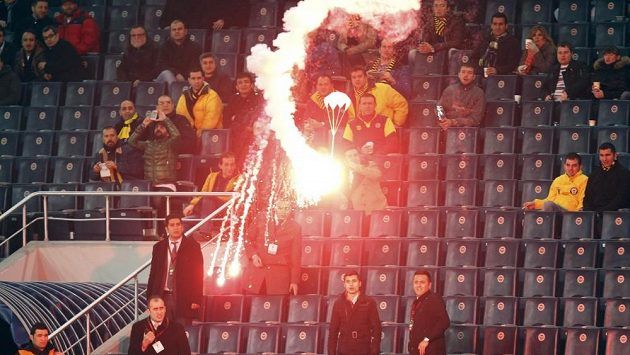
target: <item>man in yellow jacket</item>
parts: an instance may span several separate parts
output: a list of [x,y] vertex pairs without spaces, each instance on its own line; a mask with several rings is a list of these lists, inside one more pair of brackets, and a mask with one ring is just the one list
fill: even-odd
[[196,68],[190,70],[188,80],[190,86],[185,89],[179,99],[176,108],[176,113],[185,117],[195,129],[197,136],[201,135],[202,130],[222,128],[222,124],[223,104],[218,94],[210,88],[209,84],[204,81],[201,69]]
[[[226,152],[221,156],[221,160],[219,166],[219,171],[211,172],[207,177],[201,190],[201,192],[226,192],[233,191],[238,178],[235,156],[232,152]],[[193,214],[195,207],[203,197],[195,197],[190,201],[189,205],[185,207],[183,211],[185,216],[189,216]],[[218,207],[229,199],[228,197],[205,197],[212,199],[212,203],[216,205],[213,207]]]
[[376,98],[376,113],[391,119],[395,125],[399,127],[405,124],[409,111],[407,99],[388,84],[380,82],[376,83],[369,81],[364,67],[353,67],[350,76],[352,87],[348,95],[353,103],[349,110],[349,114],[351,119],[355,118],[356,107],[362,95],[369,93]]
[[564,163],[564,167],[565,173],[555,179],[550,187],[547,198],[530,201],[524,203],[523,208],[529,210],[558,211],[562,212],[571,211],[578,211],[582,210],[585,193],[588,177],[583,174],[581,157],[576,153],[570,153],[565,156]]

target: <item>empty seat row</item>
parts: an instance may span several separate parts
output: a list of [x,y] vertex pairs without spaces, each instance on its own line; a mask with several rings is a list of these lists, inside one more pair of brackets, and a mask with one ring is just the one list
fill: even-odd
[[491,0],[486,2],[485,23],[490,24],[492,15],[497,12],[504,13],[508,18],[508,23],[517,23],[528,24],[544,22],[551,22],[554,17],[554,10],[557,10],[557,18],[559,22],[589,21],[592,15],[594,21],[613,21],[618,20],[619,16],[625,16],[626,2],[623,0],[619,0],[600,2],[594,2],[592,7],[590,1],[586,0],[562,0],[557,2],[553,2],[534,0],[528,0],[517,3],[509,1],[499,0]]

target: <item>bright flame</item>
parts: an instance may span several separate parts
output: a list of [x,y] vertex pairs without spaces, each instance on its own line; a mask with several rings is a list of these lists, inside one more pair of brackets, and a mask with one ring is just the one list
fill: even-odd
[[228,275],[233,278],[238,276],[240,274],[241,270],[241,265],[238,259],[234,259],[230,266],[228,270]]
[[220,276],[217,279],[217,285],[220,287],[224,286],[226,281],[225,278],[226,277]]
[[297,194],[298,200],[298,205],[303,206],[318,202],[320,197],[325,195],[338,189],[342,180],[342,168],[340,164],[329,157],[318,153],[312,150],[305,150],[302,157],[292,161],[293,168],[292,173],[293,186]]

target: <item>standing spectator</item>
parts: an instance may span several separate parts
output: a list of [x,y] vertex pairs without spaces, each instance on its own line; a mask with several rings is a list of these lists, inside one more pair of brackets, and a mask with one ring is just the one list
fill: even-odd
[[426,271],[416,271],[413,277],[413,287],[416,297],[411,307],[408,350],[410,355],[446,355],[445,331],[450,327],[450,321],[443,298],[432,292],[431,289],[432,282],[430,274]]
[[598,151],[600,163],[598,167],[594,168],[588,180],[583,205],[584,211],[595,211],[599,213],[606,211],[615,211],[624,208],[630,207],[630,172],[617,160],[618,154],[614,145],[608,142],[600,144]]
[[459,82],[448,86],[443,92],[437,104],[443,107],[445,115],[438,123],[443,130],[445,130],[450,127],[466,127],[479,126],[482,122],[483,117],[485,110],[485,95],[482,89],[475,84],[476,75],[472,64],[466,63],[461,65],[458,75]]
[[345,152],[345,163],[349,173],[349,186],[348,201],[350,202],[352,209],[362,211],[369,216],[373,210],[381,210],[387,207],[387,200],[382,190],[380,185],[382,174],[374,161],[370,160],[365,163],[362,162],[359,153],[356,149],[352,148]]
[[[418,43],[417,48],[412,50],[410,54],[410,58],[415,57],[415,53],[427,54],[450,50],[452,48],[459,49],[463,48],[466,31],[464,19],[459,15],[453,13],[452,9],[447,0],[434,0],[432,7],[433,14],[422,26],[416,35]],[[415,63],[411,58],[410,63]]]
[[556,61],[556,46],[544,27],[539,25],[535,25],[530,29],[527,39],[532,41],[526,41],[525,49],[521,58],[520,64],[517,69],[518,74],[522,75],[548,73],[552,66]]
[[200,69],[195,68],[190,70],[188,80],[190,86],[185,88],[177,103],[176,110],[177,114],[185,116],[194,128],[199,138],[203,130],[208,129],[222,128],[222,123],[223,105],[219,96],[203,79],[202,73]]
[[44,40],[47,47],[45,54],[46,61],[38,63],[38,69],[44,70],[44,79],[48,81],[72,82],[81,81],[83,78],[83,67],[80,57],[70,43],[59,38],[56,28],[49,26],[43,29]]
[[355,148],[365,155],[396,153],[400,150],[398,137],[395,126],[391,119],[376,112],[376,98],[370,94],[363,94],[359,100],[359,110],[358,115],[347,123],[343,134],[343,138],[346,142],[346,146]]
[[49,329],[44,323],[40,322],[36,322],[31,328],[29,333],[30,342],[27,346],[22,349],[18,350],[18,355],[62,355],[64,354],[56,350],[53,344],[49,340]]
[[10,66],[5,65],[2,58],[0,58],[0,106],[15,105],[19,103],[21,96],[21,90],[20,79],[18,75],[12,70]]
[[[200,246],[194,239],[184,236],[184,231],[181,215],[171,214],[165,217],[165,228],[167,237],[158,242],[153,246],[152,259],[147,287],[147,294],[160,296],[166,305],[167,317],[171,320],[185,326],[190,325],[193,318],[198,317],[203,300],[203,257]],[[172,353],[181,354],[176,352]]]
[[[596,60],[593,66],[594,70],[593,77],[593,82],[600,85],[592,85],[592,94],[597,99],[630,99],[630,57],[626,56],[621,56],[618,48],[614,46],[604,49],[603,57]],[[628,92],[628,94],[622,96],[623,92]]]
[[170,36],[160,48],[157,63],[157,70],[159,74],[155,81],[170,83],[177,81],[186,81],[185,77],[189,70],[198,66],[198,62],[201,51],[201,47],[196,43],[190,40],[187,27],[181,20],[174,20],[170,25]]
[[121,64],[117,69],[117,79],[120,81],[127,81],[131,82],[135,88],[140,81],[151,81],[158,75],[155,65],[155,61],[159,51],[153,42],[147,40],[147,33],[144,27],[137,25],[130,28],[129,42],[121,60]]
[[191,125],[187,118],[175,112],[175,107],[173,101],[169,95],[163,95],[158,98],[157,107],[158,114],[162,112],[172,121],[180,133],[180,138],[177,150],[179,154],[195,154],[197,150],[195,129]]
[[232,81],[227,75],[217,72],[217,59],[211,52],[206,52],[200,55],[199,61],[203,74],[204,81],[209,84],[211,89],[217,93],[224,103],[234,92],[234,89]]
[[63,12],[55,18],[56,23],[57,21],[60,38],[70,42],[75,48],[79,55],[85,55],[88,53],[96,53],[100,52],[100,32],[96,22],[89,13],[79,8],[76,0],[63,0],[62,5]]
[[[14,43],[21,38],[22,20],[31,15],[30,0],[4,0],[3,6],[0,4],[0,26],[6,30],[5,35],[9,41]],[[38,37],[41,36],[41,32],[36,32]]]
[[40,43],[45,43],[42,34],[45,28],[51,26],[55,26],[55,22],[53,18],[48,15],[49,8],[49,4],[47,0],[33,0],[31,4],[31,15],[19,19],[18,29],[15,30],[15,38],[21,38],[23,31],[30,29],[34,30],[37,35],[37,38]]
[[103,146],[95,155],[92,171],[90,179],[94,181],[115,182],[119,184],[124,180],[128,181],[131,180],[142,179],[142,169],[138,172],[142,156],[133,155],[134,148],[122,142],[119,138],[114,127],[109,126],[102,129],[102,140]]
[[558,45],[557,52],[557,62],[552,66],[550,71],[547,75],[544,85],[544,92],[547,94],[545,100],[563,101],[590,98],[589,88],[590,84],[590,79],[588,67],[584,63],[572,59],[573,48],[569,43],[563,42]]
[[344,293],[338,296],[333,305],[328,338],[328,355],[335,355],[353,354],[358,355],[376,355],[380,354],[381,332],[381,324],[376,303],[372,298],[365,296],[361,290],[361,282],[357,271],[352,270],[343,275]]
[[343,54],[343,61],[345,68],[350,68],[356,66],[365,66],[369,55],[368,50],[376,48],[377,34],[376,30],[366,23],[362,22],[358,15],[352,15],[347,21],[343,30],[339,35],[339,39],[337,45],[338,50]]
[[348,94],[353,104],[349,110],[350,119],[355,117],[355,108],[359,100],[364,94],[368,93],[372,95],[376,98],[376,113],[385,116],[393,121],[395,125],[400,127],[404,125],[406,121],[409,109],[407,100],[397,91],[388,84],[380,83],[375,83],[368,79],[365,68],[358,66],[352,69],[350,75],[350,79],[352,86],[351,90]]
[[12,66],[14,65],[14,61],[16,54],[16,50],[15,46],[11,43],[7,41],[5,34],[5,29],[0,26],[0,59],[7,65]]
[[485,35],[479,47],[474,50],[473,58],[479,59],[479,67],[484,69],[484,76],[497,75],[505,75],[513,73],[517,68],[519,61],[521,51],[518,39],[508,32],[507,16],[502,13],[495,13],[492,17],[491,32]]
[[250,261],[245,271],[246,292],[252,294],[284,295],[289,294],[294,295],[298,294],[298,284],[300,273],[301,247],[301,227],[292,219],[291,202],[287,199],[283,199],[276,202],[274,211],[277,218],[267,219],[266,213],[260,213],[246,231],[246,240],[245,253]]
[[[219,171],[209,173],[200,191],[203,192],[229,192],[234,191],[235,184],[239,178],[235,155],[230,152],[226,152],[221,156],[221,160],[219,164]],[[210,200],[211,207],[207,211],[213,211],[224,203],[229,200],[229,197],[217,197],[207,196],[203,197],[199,196],[192,199],[188,205],[184,208],[183,212],[185,216],[189,216],[193,214],[196,207],[203,198]]]
[[411,97],[411,75],[408,65],[403,65],[400,60],[396,55],[395,43],[387,39],[383,39],[380,46],[379,55],[368,67],[367,73],[368,77],[374,81],[387,84],[391,86],[397,91],[407,98]]
[[588,178],[582,171],[582,163],[581,156],[576,153],[570,153],[565,156],[564,163],[564,169],[565,173],[555,179],[550,186],[547,198],[530,201],[524,203],[523,208],[527,210],[538,210],[564,212],[567,211],[581,211],[583,207],[583,201]]
[[44,79],[44,75],[43,71],[39,69],[39,63],[45,62],[45,52],[41,45],[37,41],[35,33],[30,30],[26,30],[22,35],[22,47],[16,54],[15,60],[13,68],[20,78],[22,82],[40,81]]

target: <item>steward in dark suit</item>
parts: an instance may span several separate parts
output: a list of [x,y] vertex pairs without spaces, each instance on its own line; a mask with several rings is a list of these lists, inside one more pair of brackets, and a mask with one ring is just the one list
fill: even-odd
[[[171,214],[165,218],[167,237],[154,245],[152,255],[152,260],[147,288],[147,295],[158,295],[164,298],[167,307],[169,318],[184,325],[188,325],[196,317],[203,300],[203,258],[199,244],[192,239],[183,236],[183,227],[181,223],[181,216]],[[177,245],[173,253],[173,243]]]
[[441,297],[431,291],[431,278],[427,271],[419,271],[414,274],[413,281],[413,287],[417,297],[412,306],[409,343],[409,354],[414,355],[446,355],[446,346],[444,334],[450,325],[450,320],[446,310],[445,304]]

